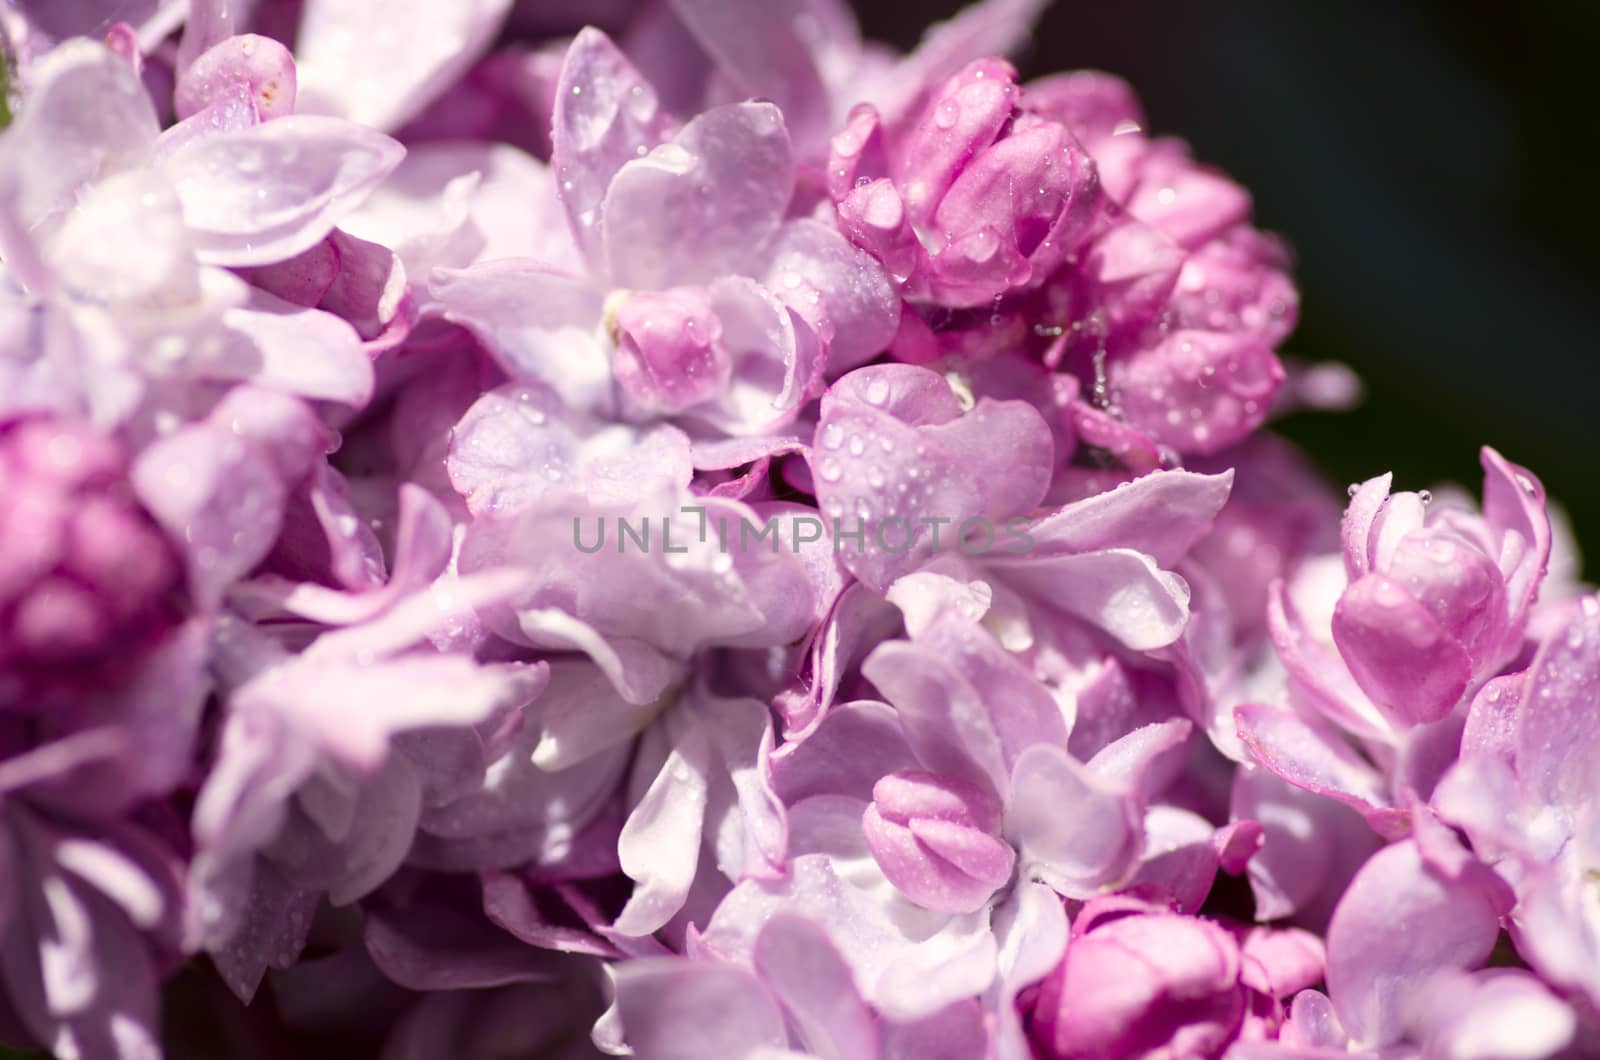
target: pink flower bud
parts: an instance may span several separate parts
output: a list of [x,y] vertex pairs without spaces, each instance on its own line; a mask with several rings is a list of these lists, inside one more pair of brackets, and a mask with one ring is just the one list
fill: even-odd
[[0,536],[8,545],[0,555],[0,667],[14,672],[22,680],[5,682],[0,705],[8,705],[13,697],[30,698],[46,686],[99,673],[99,666],[134,655],[139,645],[163,633],[172,620],[170,598],[179,582],[179,567],[170,545],[128,492],[119,446],[86,426],[41,420],[0,427]]
[[643,409],[655,412],[677,412],[719,395],[726,388],[732,371],[731,361],[721,345],[722,327],[712,308],[710,295],[704,288],[677,288],[665,291],[632,293],[616,312],[615,323],[619,337],[614,372],[627,395]]
[[865,812],[862,823],[867,843],[884,874],[909,900],[934,911],[963,914],[981,908],[992,893],[1010,880],[1015,857],[1012,847],[998,836],[1002,812],[997,798],[969,784],[923,772],[904,771],[883,777],[873,787],[874,802]]

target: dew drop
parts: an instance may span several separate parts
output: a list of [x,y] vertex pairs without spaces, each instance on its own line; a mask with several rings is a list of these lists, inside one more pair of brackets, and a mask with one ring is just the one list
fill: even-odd
[[865,398],[868,403],[877,406],[881,406],[886,403],[889,395],[888,384],[880,379],[872,381],[867,387],[865,393]]
[[821,463],[819,471],[821,478],[828,482],[838,482],[841,478],[843,473],[840,464],[836,459],[829,457]]
[[865,446],[863,439],[858,436],[852,436],[849,440],[847,448],[849,452],[852,456],[860,456],[864,452]]
[[837,424],[831,423],[824,427],[821,440],[824,448],[830,450],[838,450],[843,442],[843,431]]
[[936,107],[934,119],[938,128],[947,129],[953,128],[960,119],[960,106],[954,99],[947,99]]

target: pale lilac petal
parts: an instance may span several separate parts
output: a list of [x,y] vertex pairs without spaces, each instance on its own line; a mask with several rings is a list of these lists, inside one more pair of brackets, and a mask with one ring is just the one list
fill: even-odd
[[383,0],[308,0],[301,20],[297,43],[301,109],[311,114],[335,114],[378,129],[394,130],[425,106],[487,49],[511,5],[511,0],[471,0],[443,5],[417,0],[397,4]]
[[1341,536],[1346,569],[1351,582],[1372,570],[1372,560],[1368,550],[1373,524],[1380,510],[1389,498],[1393,474],[1386,473],[1359,485],[1351,496],[1349,505],[1341,519]]
[[1379,1047],[1393,1044],[1402,1037],[1407,1001],[1434,971],[1473,968],[1487,957],[1499,933],[1499,918],[1487,894],[1470,883],[1454,882],[1433,874],[1424,866],[1416,845],[1409,841],[1391,845],[1374,856],[1351,883],[1329,926],[1327,980],[1331,999],[1345,1029],[1362,1044]]
[[1264,840],[1246,868],[1259,919],[1275,920],[1299,913],[1310,923],[1322,923],[1349,879],[1380,843],[1361,817],[1347,806],[1292,785],[1264,767],[1241,767],[1233,780],[1230,815],[1233,820],[1258,820]]
[[1292,785],[1340,801],[1363,813],[1389,806],[1380,775],[1325,724],[1315,723],[1285,710],[1245,704],[1234,711],[1240,736],[1261,764]]
[[1090,553],[1046,556],[992,557],[990,567],[1018,591],[1032,595],[1107,632],[1134,650],[1148,651],[1172,644],[1182,633],[1189,616],[1190,590],[1181,576],[1160,569],[1148,555],[1131,549],[1116,548]]
[[626,164],[664,141],[672,122],[661,106],[655,90],[603,32],[591,27],[580,31],[566,52],[556,90],[552,138],[558,192],[574,234],[589,264],[600,271],[606,267],[602,242],[603,203],[614,176]]
[[170,434],[144,450],[129,476],[143,503],[176,541],[184,542],[189,559],[191,592],[204,604],[215,604],[229,585],[246,575],[267,555],[277,534],[287,494],[284,482],[266,454],[232,432],[198,424]]
[[1444,973],[1427,984],[1412,1013],[1415,1039],[1427,1042],[1428,1051],[1463,1060],[1487,1060],[1491,1057],[1507,1060],[1536,1060],[1561,1055],[1579,1028],[1575,1011],[1530,974],[1515,968],[1487,970],[1475,975]]
[[220,347],[197,359],[197,374],[226,381],[245,381],[315,399],[360,406],[370,398],[374,384],[373,368],[354,327],[331,313],[293,305],[262,290],[252,290],[247,304],[229,308],[223,314]]
[[880,895],[843,880],[827,855],[809,854],[791,859],[788,876],[777,880],[748,880],[736,887],[719,906],[702,938],[711,951],[739,959],[752,953],[761,928],[775,913],[784,912],[810,917],[827,930],[830,939],[853,971],[864,997],[881,1012],[895,1019],[913,1020],[925,1017],[953,1002],[980,994],[995,977],[996,947],[982,915],[953,918],[921,910],[900,899],[887,906]]
[[234,694],[235,710],[259,709],[288,716],[300,731],[314,735],[328,752],[357,768],[371,768],[382,760],[392,733],[425,727],[471,724],[487,718],[504,705],[529,700],[543,682],[538,667],[484,668],[465,658],[440,655],[395,658],[380,666],[307,657],[275,668]]
[[1485,447],[1479,456],[1485,470],[1483,511],[1500,553],[1496,558],[1506,575],[1506,594],[1511,606],[1511,630],[1520,630],[1549,564],[1552,547],[1552,532],[1542,484],[1529,472],[1507,461],[1495,450]]
[[765,703],[755,699],[720,697],[701,691],[684,703],[707,733],[717,762],[707,796],[706,825],[709,842],[720,870],[730,879],[776,876],[782,872],[787,844],[787,824],[784,809],[774,793],[770,763],[774,735],[770,713]]
[[773,763],[775,788],[785,805],[793,806],[813,795],[829,793],[853,796],[865,803],[871,801],[873,785],[879,777],[917,767],[917,761],[904,736],[894,709],[871,700],[843,704],[828,712],[803,741],[785,743]]
[[604,201],[604,242],[611,281],[614,286],[653,289],[708,282],[720,275],[745,273],[758,259],[761,248],[775,235],[792,193],[794,174],[789,140],[780,111],[770,103],[742,103],[715,108],[693,119],[669,142],[624,165],[613,178]]
[[391,138],[342,119],[295,115],[243,129],[223,131],[190,142],[163,160],[162,171],[177,190],[187,224],[195,233],[199,257],[205,263],[240,266],[267,264],[294,256],[319,242],[375,186],[400,163],[405,149]]
[[757,938],[753,955],[753,967],[780,1001],[802,1040],[817,1054],[870,1060],[877,1052],[877,1026],[855,987],[850,969],[821,926],[804,917],[780,915],[772,919]]
[[724,276],[711,283],[711,306],[721,327],[721,344],[730,362],[732,377],[718,401],[696,409],[690,414],[732,434],[762,434],[776,430],[793,418],[797,410],[819,384],[823,366],[824,351],[817,336],[798,314],[764,287],[744,277]]
[[889,345],[898,325],[900,306],[880,265],[833,229],[815,220],[803,219],[783,224],[767,249],[768,258],[761,282],[788,302],[809,322],[813,304],[827,331],[827,368],[834,377],[873,358]]
[[1043,497],[1053,459],[1053,438],[1039,413],[1025,402],[982,399],[963,416],[961,402],[944,379],[928,369],[905,365],[884,365],[858,369],[837,382],[824,397],[811,463],[822,513],[844,530],[861,532],[860,544],[843,549],[843,563],[864,582],[882,591],[898,576],[911,571],[938,548],[951,549],[969,535],[977,539],[972,549],[1017,548],[1003,536],[1007,517],[1024,515]]
[[708,1057],[745,1057],[764,1046],[778,1048],[788,1045],[783,1014],[776,1001],[754,973],[732,965],[713,962],[692,962],[679,958],[643,958],[621,963],[615,974],[616,1003],[627,1041],[640,1060],[703,1060]]
[[551,387],[568,403],[579,408],[604,409],[609,405],[612,380],[608,356],[595,333],[602,316],[603,294],[584,279],[559,272],[530,260],[493,261],[465,269],[435,269],[428,287],[448,318],[474,331],[512,379],[537,380]]
[[[1313,622],[1297,608],[1292,590],[1305,589],[1332,602],[1344,586],[1342,569],[1335,558],[1327,557],[1303,564],[1293,587],[1275,581],[1269,589],[1266,618],[1269,633],[1278,656],[1298,686],[1310,695],[1321,713],[1358,736],[1387,738],[1392,729],[1368,699],[1333,646],[1318,638]],[[1337,573],[1337,588],[1329,577]]]
[[811,42],[802,34],[808,17],[814,21],[813,4],[802,0],[776,0],[761,4],[749,4],[736,0],[674,0],[672,8],[700,45],[717,63],[719,74],[726,77],[738,96],[770,99],[780,107],[799,140],[808,143],[825,137],[831,117],[827,104],[829,94],[822,81]]
[[690,442],[680,431],[666,425],[646,430],[597,422],[565,406],[553,392],[536,384],[507,384],[480,397],[453,428],[447,464],[451,482],[474,514],[517,511],[579,492],[599,504],[638,501],[662,483],[676,484],[690,478]]
[[1588,596],[1571,608],[1567,624],[1547,641],[1530,666],[1520,712],[1521,717],[1516,736],[1516,766],[1521,785],[1541,803],[1560,807],[1573,817],[1593,804],[1595,763],[1600,760],[1600,648],[1600,598]]
[[1097,751],[1086,765],[1096,776],[1147,802],[1166,787],[1180,768],[1194,726],[1186,719],[1176,718],[1163,722],[1142,726],[1124,735]]
[[1235,475],[1232,470],[1211,476],[1182,470],[1162,470],[1137,477],[1110,490],[1063,507],[1032,522],[1027,530],[1034,543],[1034,554],[1045,555],[1057,552],[1087,552],[1110,548],[1125,548],[1147,553],[1162,567],[1173,567],[1212,527],[1212,523],[1228,499]]
[[107,48],[84,40],[74,40],[52,50],[30,70],[27,103],[6,130],[4,151],[0,155],[0,192],[26,229],[73,205],[79,191],[97,179],[139,166],[146,161],[159,131],[152,103],[126,62]]
[[685,726],[670,748],[664,763],[624,825],[617,844],[623,871],[636,882],[634,892],[613,926],[622,935],[643,937],[664,926],[682,906],[689,893],[698,864],[714,755],[707,732],[698,725]]
[[1337,1055],[1348,1055],[1349,1039],[1331,1002],[1326,995],[1315,990],[1307,989],[1296,995],[1291,1006],[1290,1018],[1282,1030],[1282,1040],[1288,1045],[1309,1049],[1323,1049],[1336,1051]]
[[1243,439],[1265,421],[1271,401],[1286,379],[1284,369],[1271,349],[1252,336],[1183,330],[1172,333],[1160,345],[1109,365],[1108,376],[1127,419],[1159,442],[1185,453],[1210,454]]
[[1061,748],[1041,743],[1023,752],[1013,768],[1006,808],[1005,834],[1017,845],[1025,872],[1036,873],[1059,892],[1072,897],[1087,898],[1133,872],[1143,840],[1138,806],[1127,795],[1109,790]]

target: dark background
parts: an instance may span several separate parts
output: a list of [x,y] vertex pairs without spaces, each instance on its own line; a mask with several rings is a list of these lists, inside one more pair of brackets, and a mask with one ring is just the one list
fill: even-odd
[[[1300,415],[1280,425],[1342,483],[1394,470],[1397,488],[1421,489],[1449,479],[1479,491],[1478,446],[1488,443],[1537,474],[1575,522],[1591,578],[1600,567],[1600,481],[1591,464],[1600,453],[1600,353],[1591,312],[1600,278],[1600,171],[1590,142],[1600,130],[1595,80],[1600,61],[1600,6],[1576,0],[1515,6],[1481,0],[1399,3],[1058,1],[1047,13],[1019,63],[1024,78],[1091,66],[1127,77],[1143,98],[1152,134],[1187,138],[1197,158],[1218,165],[1253,192],[1258,225],[1284,234],[1296,248],[1303,318],[1283,351],[1310,360],[1340,360],[1354,368],[1368,385],[1364,405],[1351,413]],[[953,15],[961,0],[857,0],[865,35],[909,48],[927,23]]]

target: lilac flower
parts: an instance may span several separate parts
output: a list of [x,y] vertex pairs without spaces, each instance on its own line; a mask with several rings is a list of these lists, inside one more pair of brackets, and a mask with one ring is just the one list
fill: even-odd
[[819,221],[788,218],[795,168],[782,113],[769,103],[731,104],[708,111],[675,130],[650,87],[604,35],[594,30],[580,35],[569,50],[556,101],[553,166],[574,238],[584,257],[576,274],[535,261],[500,262],[435,273],[430,289],[448,317],[475,330],[513,378],[542,381],[575,405],[614,419],[682,418],[702,432],[757,433],[781,427],[819,383],[825,364],[838,370],[870,357],[887,343],[895,323],[893,298],[876,265]]
[[[318,244],[359,197],[399,161],[402,149],[384,136],[339,120],[295,115],[256,123],[254,110],[213,123],[208,110],[162,134],[149,100],[124,60],[102,46],[71,40],[27,69],[19,118],[0,140],[0,207],[8,277],[5,312],[25,315],[36,343],[6,352],[0,366],[8,409],[41,408],[90,415],[102,423],[121,423],[179,379],[195,390],[246,379],[314,398],[360,403],[371,393],[371,369],[354,329],[331,314],[298,308],[241,280],[222,266],[262,266],[286,260]],[[209,86],[224,94],[229,80]]]
[[1418,495],[1387,496],[1387,479],[1372,480],[1356,491],[1343,529],[1346,567],[1351,579],[1333,614],[1333,637],[1358,684],[1389,717],[1428,722],[1455,704],[1467,688],[1509,661],[1518,651],[1527,614],[1548,562],[1550,533],[1539,483],[1488,448],[1482,453],[1486,476],[1483,520],[1445,508],[1429,519]]
[[1391,492],[1388,475],[1354,487],[1342,519],[1315,471],[1260,427],[1284,408],[1350,396],[1349,374],[1278,362],[1297,309],[1285,248],[1251,226],[1249,193],[1147,126],[1129,85],[1085,71],[1021,84],[1008,62],[1042,3],[983,0],[901,55],[868,41],[836,0],[513,3],[15,0],[0,15],[14,119],[0,134],[0,1038],[87,1060],[155,1060],[192,1013],[158,1011],[167,976],[246,1003],[216,1017],[244,1053],[264,1027],[384,1057],[627,1054],[648,1058],[1577,1057],[1600,1041],[1600,814],[1593,798],[1600,610],[1537,480],[1486,448],[1484,501]]
[[[1300,713],[1259,704],[1237,709],[1238,734],[1261,763],[1290,783],[1338,800],[1360,811],[1378,831],[1391,837],[1404,832],[1408,799],[1428,797],[1457,754],[1467,702],[1522,651],[1525,623],[1549,555],[1550,533],[1541,489],[1531,475],[1485,448],[1485,499],[1483,516],[1442,506],[1428,513],[1418,494],[1387,496],[1387,478],[1373,480],[1355,491],[1343,522],[1344,558],[1305,565],[1293,585],[1276,589],[1268,611],[1274,643],[1290,677],[1291,703],[1307,704]],[[1376,769],[1340,738],[1341,729],[1374,748],[1386,768]]]

